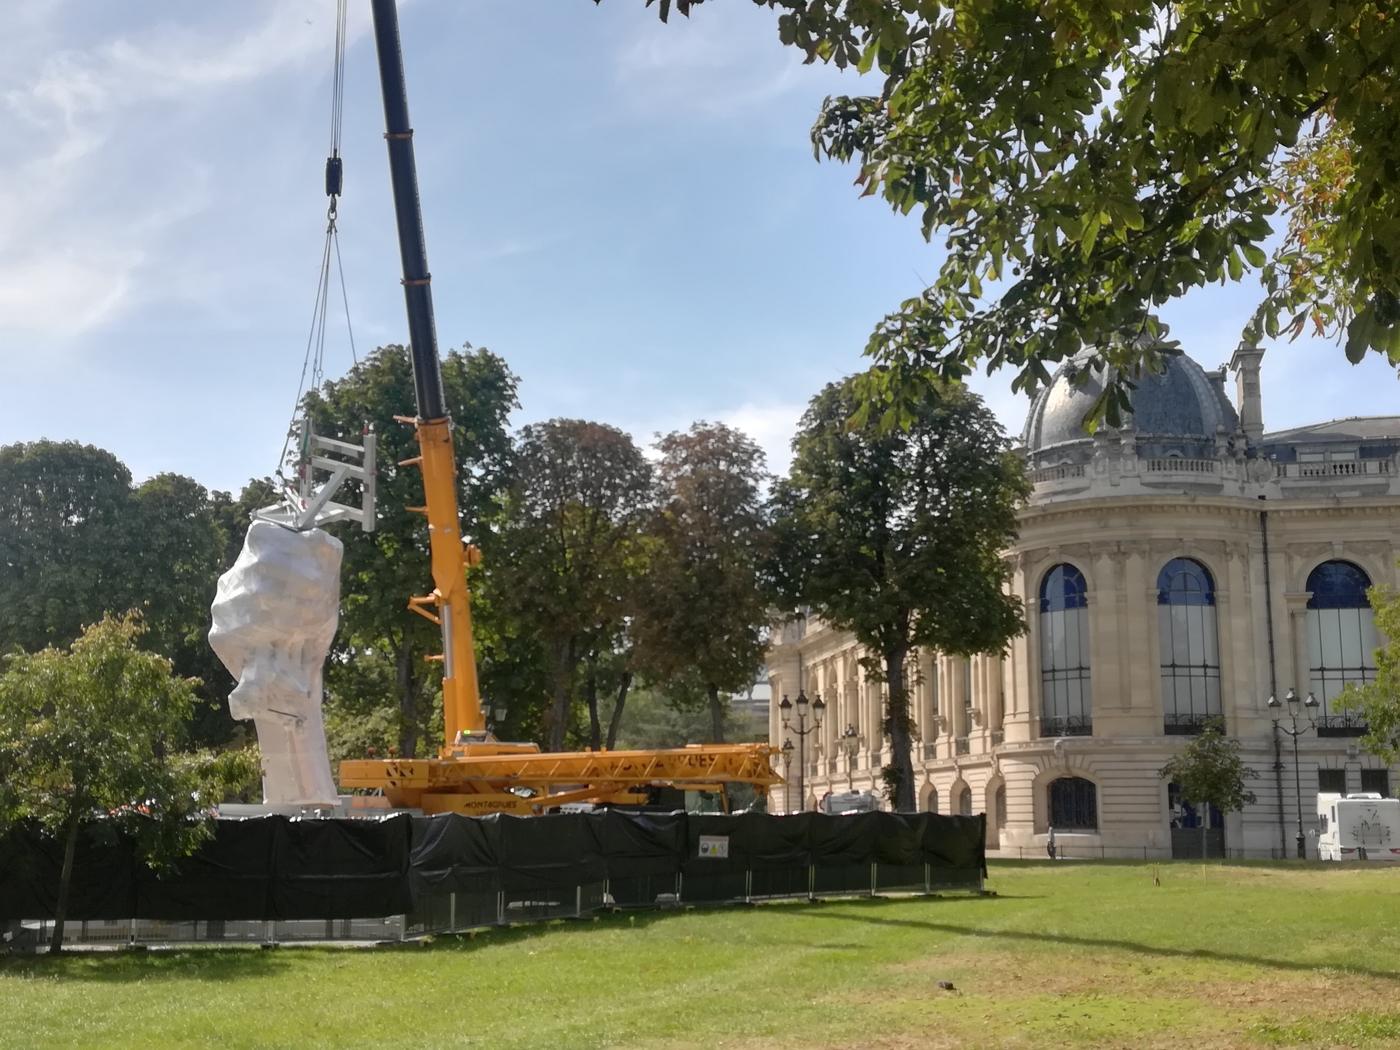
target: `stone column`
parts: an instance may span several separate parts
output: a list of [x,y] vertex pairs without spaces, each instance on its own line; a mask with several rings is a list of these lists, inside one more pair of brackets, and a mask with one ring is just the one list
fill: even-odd
[[1241,344],[1235,351],[1230,363],[1230,368],[1235,371],[1237,380],[1237,397],[1240,425],[1251,445],[1257,445],[1264,433],[1260,376],[1261,364],[1265,352],[1263,348]]
[[1125,642],[1124,649],[1128,663],[1126,678],[1128,685],[1124,706],[1139,714],[1152,715],[1160,720],[1161,709],[1157,685],[1160,674],[1156,636],[1158,628],[1155,581],[1156,569],[1150,563],[1152,556],[1148,550],[1140,548],[1129,551],[1124,568],[1124,588],[1126,600],[1122,629]]

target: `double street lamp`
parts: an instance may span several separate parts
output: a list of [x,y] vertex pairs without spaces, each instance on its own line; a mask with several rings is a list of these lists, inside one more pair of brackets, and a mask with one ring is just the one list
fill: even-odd
[[[1317,727],[1312,713],[1320,704],[1313,693],[1309,692],[1301,704],[1307,718],[1307,724],[1300,727],[1298,719],[1300,701],[1295,689],[1290,687],[1282,702],[1273,694],[1266,701],[1273,717],[1274,730],[1288,735],[1292,738],[1295,770],[1295,791],[1297,810],[1296,850],[1298,859],[1306,859],[1306,841],[1303,826],[1303,813],[1301,801],[1301,783],[1298,744],[1298,738],[1309,730]],[[1290,727],[1282,726],[1280,719],[1280,713],[1286,701]]]
[[[797,737],[799,809],[805,809],[805,740],[808,735],[819,730],[826,706],[818,693],[811,702],[801,688],[794,704],[785,693],[779,705],[782,727],[789,735],[782,745],[785,771],[790,768],[794,748],[793,737]],[[791,724],[795,713],[796,727]]]

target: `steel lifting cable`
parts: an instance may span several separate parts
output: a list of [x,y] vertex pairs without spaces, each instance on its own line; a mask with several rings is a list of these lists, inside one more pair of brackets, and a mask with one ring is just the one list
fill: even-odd
[[329,200],[326,229],[319,269],[312,316],[292,418],[278,463],[277,476],[281,476],[305,394],[322,384],[326,331],[326,320],[330,296],[331,261],[333,257],[338,275],[347,332],[353,364],[359,365],[339,244],[337,223],[338,199],[343,189],[343,167],[340,155],[344,95],[348,0],[338,0],[332,83],[331,138],[325,169],[325,190]]

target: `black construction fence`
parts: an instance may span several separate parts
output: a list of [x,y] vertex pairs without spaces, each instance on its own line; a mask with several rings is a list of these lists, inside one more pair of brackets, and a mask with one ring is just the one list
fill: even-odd
[[[383,940],[518,922],[583,916],[607,907],[642,908],[892,892],[980,891],[985,873],[985,818],[926,814],[711,815],[610,811],[530,817],[397,814],[378,819],[305,819],[271,816],[216,821],[214,838],[171,870],[157,875],[138,859],[132,842],[99,824],[84,834],[77,849],[68,914],[73,939],[115,942],[206,940]],[[43,926],[53,917],[62,862],[61,843],[22,827],[0,838],[0,922],[22,920]]]

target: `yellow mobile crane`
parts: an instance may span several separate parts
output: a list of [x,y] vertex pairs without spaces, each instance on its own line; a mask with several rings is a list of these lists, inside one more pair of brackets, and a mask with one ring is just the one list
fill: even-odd
[[421,468],[426,502],[418,510],[427,518],[434,588],[430,594],[409,599],[409,609],[441,626],[442,638],[444,743],[437,759],[345,760],[339,769],[341,789],[379,789],[389,805],[419,808],[428,813],[537,813],[570,802],[624,803],[645,801],[652,789],[664,787],[723,792],[728,784],[751,784],[762,794],[781,781],[771,766],[775,750],[766,744],[698,745],[671,750],[567,753],[542,753],[536,744],[498,742],[485,728],[476,670],[466,570],[480,561],[480,551],[464,542],[460,526],[451,422],[444,403],[396,6],[396,0],[372,0],[372,15],[385,113],[387,142],[401,256],[417,410],[416,417],[398,417],[416,428],[420,455],[402,464]]

